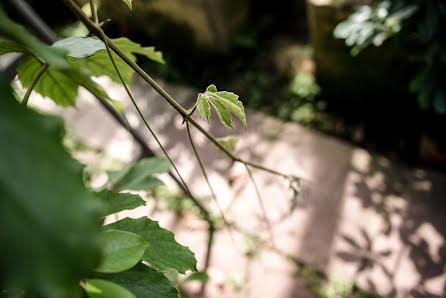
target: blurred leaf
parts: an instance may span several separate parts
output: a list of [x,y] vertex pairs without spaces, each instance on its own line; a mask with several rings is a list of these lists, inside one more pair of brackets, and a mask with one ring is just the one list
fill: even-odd
[[155,50],[155,47],[143,47],[139,44],[132,41],[126,38],[119,38],[112,41],[131,58],[136,61],[136,57],[132,54],[138,54],[146,57],[149,59],[162,64],[165,64],[165,61],[162,56],[162,52]]
[[97,51],[105,49],[105,44],[100,40],[95,39],[87,37],[70,37],[58,41],[53,44],[52,47],[62,48],[68,51],[67,55],[71,57],[80,59],[81,58],[89,57],[95,54]]
[[89,298],[135,298],[137,297],[125,288],[117,284],[107,280],[101,279],[85,279],[85,289],[87,293]]
[[122,230],[134,233],[140,236],[149,243],[149,245],[142,258],[155,268],[162,271],[167,271],[174,268],[183,274],[188,270],[196,271],[196,260],[193,253],[186,247],[179,244],[175,241],[173,233],[160,227],[158,223],[147,218],[134,219],[126,218],[103,227],[106,229]]
[[162,181],[151,175],[158,173],[167,173],[170,169],[170,162],[164,158],[156,157],[151,158],[142,159],[131,167],[119,180],[115,186],[116,190],[150,190],[157,186],[163,185]]
[[82,166],[70,157],[61,144],[63,131],[62,120],[55,117],[41,115],[20,105],[13,97],[8,83],[0,78],[0,90],[2,101],[0,112],[0,227],[0,238],[3,244],[0,246],[1,282],[0,288],[4,289],[12,286],[29,291],[40,297],[68,297],[75,293],[81,278],[97,265],[99,253],[92,241],[99,227],[97,210],[98,204],[82,183]]
[[132,0],[122,0],[130,7],[128,8],[132,9]]
[[103,217],[112,214],[125,210],[129,210],[137,208],[137,207],[145,205],[145,201],[138,195],[131,194],[127,193],[119,193],[109,190],[105,189],[101,191],[94,194],[101,200],[105,208],[102,214]]
[[437,112],[442,114],[446,113],[446,97],[444,93],[440,91],[438,91],[435,96],[433,100],[433,106]]
[[[236,145],[239,139],[237,137],[233,136],[226,136],[228,137],[218,138],[217,137],[217,141],[228,151],[232,153],[236,152],[235,151]],[[215,147],[216,147],[220,154],[225,155],[225,153],[219,148],[213,144],[211,144]]]
[[209,101],[217,113],[218,117],[225,126],[232,128],[232,121],[230,113],[231,112],[240,119],[246,130],[247,126],[246,117],[242,102],[238,100],[239,96],[231,92],[223,91],[217,91],[216,85],[209,85],[206,92],[198,94],[197,104],[201,117],[205,120],[209,122],[210,110]]
[[67,68],[70,66],[65,56],[66,50],[55,48],[50,47],[46,45],[38,40],[32,35],[21,25],[16,23],[10,19],[6,14],[0,5],[0,35],[9,39],[28,49],[35,55],[39,57],[45,61],[50,65],[57,68]]
[[209,277],[207,273],[205,272],[194,272],[191,274],[186,278],[185,278],[183,282],[196,281],[207,282],[209,279]]
[[0,55],[2,55],[8,53],[16,52],[17,53],[21,53],[32,54],[32,52],[28,49],[27,48],[15,43],[7,41],[1,40],[0,41]]
[[98,241],[103,251],[103,259],[100,265],[94,270],[104,273],[111,273],[123,271],[131,268],[139,262],[145,250],[148,246],[148,244],[142,237],[130,232],[118,230],[108,230],[103,232],[99,235],[99,239]]
[[124,287],[134,294],[138,298],[178,298],[178,292],[174,284],[167,279],[164,274],[148,267],[140,263],[131,269],[120,273],[104,274],[99,274],[98,277],[109,280]]

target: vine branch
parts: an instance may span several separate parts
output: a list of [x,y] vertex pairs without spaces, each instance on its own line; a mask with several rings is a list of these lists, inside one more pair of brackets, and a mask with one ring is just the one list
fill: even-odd
[[43,62],[42,66],[37,74],[33,79],[25,94],[21,103],[22,105],[27,106],[28,101],[32,91],[38,82],[41,77],[48,68],[48,64],[45,62]]

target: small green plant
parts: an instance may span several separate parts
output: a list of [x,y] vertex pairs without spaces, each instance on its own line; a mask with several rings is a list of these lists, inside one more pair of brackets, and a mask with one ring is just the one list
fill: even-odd
[[432,108],[438,113],[442,114],[446,113],[446,88],[444,82],[446,63],[446,55],[444,27],[446,23],[446,5],[444,1],[440,0],[425,1],[421,0],[382,0],[372,6],[366,5],[359,8],[346,20],[337,25],[334,31],[334,36],[345,40],[346,45],[352,47],[351,53],[354,57],[370,45],[380,46],[389,38],[395,36],[396,41],[409,50],[410,55],[408,63],[413,64],[416,74],[411,81],[409,87],[410,91],[417,95],[419,105],[424,111]]

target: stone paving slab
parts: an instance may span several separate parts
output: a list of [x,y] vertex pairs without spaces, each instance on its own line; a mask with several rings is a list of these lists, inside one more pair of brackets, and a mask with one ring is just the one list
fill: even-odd
[[[326,271],[329,276],[346,282],[355,281],[361,288],[389,297],[444,297],[446,288],[446,215],[446,177],[433,171],[413,168],[307,129],[297,124],[285,123],[249,110],[247,114],[249,130],[245,131],[238,124],[233,131],[219,125],[214,113],[212,126],[203,123],[215,136],[238,135],[240,139],[237,151],[240,156],[284,172],[304,177],[303,187],[304,201],[294,212],[290,213],[291,192],[283,179],[261,171],[254,171],[272,227],[275,247],[309,263],[315,263]],[[243,255],[244,240],[241,234],[225,230],[216,234],[209,271],[211,278],[206,297],[315,297],[304,286],[305,281],[294,276],[295,267],[271,251],[262,250],[256,258],[248,259]],[[232,163],[218,154],[205,138],[193,130],[195,141],[212,183],[217,190],[219,203],[226,211],[226,216],[247,230],[269,240],[270,233],[263,219],[255,192],[242,165]],[[218,210],[210,200],[210,195],[188,141],[181,118],[152,90],[137,79],[132,89],[143,111],[195,193],[208,200],[214,211]],[[136,160],[140,150],[125,130],[116,125],[89,95],[82,91],[77,108],[60,109],[35,94],[30,101],[45,110],[63,114],[67,122],[83,140],[126,162]],[[153,216],[162,226],[173,230],[178,241],[190,247],[197,255],[199,267],[203,266],[206,241],[206,226],[192,215],[177,220],[171,213],[157,212]],[[170,94],[186,107],[191,107],[199,91],[182,86],[162,84]],[[146,136],[147,141],[155,151],[159,151],[132,107],[126,104],[126,112],[129,122]],[[153,208],[149,200],[147,206],[120,214],[116,217],[150,215]],[[122,88],[102,79],[113,98],[126,98]],[[198,285],[191,283],[188,287],[191,292],[198,292]],[[234,290],[238,282],[244,286],[238,291]]]

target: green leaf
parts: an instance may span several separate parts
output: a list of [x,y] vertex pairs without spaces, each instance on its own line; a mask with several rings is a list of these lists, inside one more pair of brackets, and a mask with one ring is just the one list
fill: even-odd
[[70,37],[58,41],[53,44],[53,47],[61,48],[68,51],[67,55],[71,57],[80,59],[81,58],[89,57],[93,55],[100,50],[105,50],[105,44],[100,40],[95,39],[87,37]]
[[215,85],[213,84],[212,84],[208,86],[206,90],[207,91],[214,93],[217,92],[217,89]]
[[137,297],[125,288],[117,284],[107,280],[101,279],[85,279],[85,289],[87,293],[89,298],[135,298]]
[[57,68],[69,68],[70,66],[65,56],[66,52],[65,50],[51,47],[48,46],[38,40],[32,35],[21,25],[16,23],[9,18],[6,14],[0,5],[0,35],[9,39],[28,49],[35,55],[39,57],[45,61],[50,65]]
[[178,292],[174,284],[167,279],[164,274],[148,267],[140,263],[131,269],[123,272],[110,274],[99,274],[98,277],[109,280],[124,287],[133,293],[138,298],[178,298]]
[[123,271],[131,268],[139,262],[148,244],[143,238],[133,233],[119,230],[108,230],[101,233],[98,241],[103,251],[103,259],[101,264],[94,270],[104,273],[110,273]]
[[218,116],[222,123],[228,127],[232,128],[232,120],[229,112],[227,108],[219,101],[214,97],[208,97],[208,99],[211,103],[217,113]]
[[105,189],[101,191],[96,193],[95,193],[102,203],[105,208],[101,215],[104,217],[108,215],[116,213],[125,210],[129,210],[137,208],[137,207],[145,205],[145,201],[138,195],[131,194],[127,193],[119,193],[109,190]]
[[116,39],[113,39],[113,42],[133,60],[136,61],[136,57],[132,54],[137,54],[142,55],[158,63],[165,64],[165,61],[162,56],[162,52],[155,50],[155,47],[143,47],[139,44],[132,41],[126,38],[120,38]]
[[246,130],[247,126],[247,123],[244,108],[242,102],[238,100],[239,96],[231,92],[223,91],[219,91],[221,92],[216,92],[214,93],[216,97],[226,108],[240,119]]
[[[80,68],[88,69],[91,74],[96,77],[104,76],[108,76],[111,80],[117,83],[121,84],[121,81],[114,67],[106,50],[99,50],[92,56],[80,59],[77,59],[72,57],[68,57],[68,60],[74,65]],[[114,60],[126,84],[131,84],[131,79],[134,72],[132,68],[125,63],[120,57],[113,53]]]
[[132,9],[132,0],[122,0],[130,7],[128,8]]
[[206,282],[209,280],[209,276],[208,275],[206,272],[194,272],[188,276],[183,282],[196,281]]
[[207,87],[207,88],[205,93],[199,93],[197,101],[197,107],[199,111],[202,118],[209,122],[209,116],[210,112],[209,101],[216,111],[218,116],[222,123],[228,127],[232,128],[232,121],[230,113],[231,112],[240,119],[246,130],[247,124],[246,117],[244,109],[242,102],[238,100],[239,96],[231,92],[223,91],[217,91],[216,85],[211,85]]
[[197,108],[202,118],[208,122],[209,124],[210,120],[209,118],[210,116],[210,106],[208,102],[202,93],[201,92],[198,96],[197,103]]
[[60,143],[63,133],[63,122],[60,118],[44,116],[22,106],[14,99],[8,83],[0,77],[0,96],[2,103],[0,110],[0,227],[0,238],[2,242],[0,249],[0,274],[2,278],[2,289],[13,287],[32,292],[32,296],[54,298],[71,296],[77,291],[80,279],[97,265],[99,252],[94,244],[94,239],[99,228],[98,221],[98,203],[82,183],[83,166],[73,159]]
[[[74,106],[77,98],[79,85],[68,76],[62,72],[50,67],[41,77],[37,84],[35,85],[34,90],[43,96],[48,97],[55,101],[57,105],[66,106]],[[32,81],[39,71],[42,65],[36,58],[30,56],[22,60],[17,69],[19,79],[24,88],[28,88]]]
[[131,167],[115,186],[116,190],[150,190],[157,186],[163,185],[163,182],[157,178],[152,175],[154,174],[161,173],[165,173],[169,171],[170,167],[170,162],[163,158],[155,157],[153,158],[143,159],[138,162]]
[[0,55],[2,55],[8,53],[16,52],[17,53],[21,53],[32,54],[32,52],[28,49],[27,48],[15,43],[7,41],[1,40],[0,41]]
[[106,229],[111,229],[128,231],[139,235],[150,244],[141,258],[149,263],[155,268],[162,271],[167,271],[174,268],[183,274],[188,270],[196,271],[196,260],[193,253],[188,248],[181,245],[175,241],[173,233],[160,227],[158,223],[147,218],[134,219],[126,218],[103,227]]
[[[227,150],[232,153],[236,152],[235,151],[236,145],[239,139],[237,137],[233,136],[226,136],[228,137],[218,138],[217,137],[217,141]],[[225,155],[225,154],[221,149],[217,147],[213,144],[219,151],[220,154]]]

